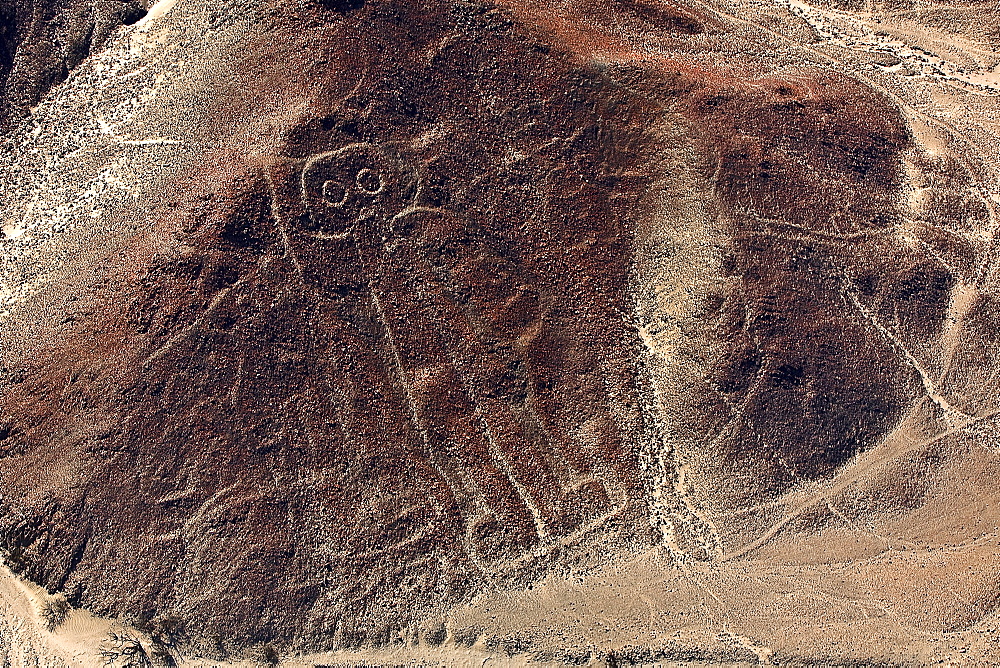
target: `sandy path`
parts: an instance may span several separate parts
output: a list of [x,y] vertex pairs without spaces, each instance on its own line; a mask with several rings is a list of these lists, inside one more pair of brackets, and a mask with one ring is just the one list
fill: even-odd
[[136,23],[136,27],[141,27],[169,12],[177,2],[177,0],[160,0],[151,7],[145,16]]
[[69,666],[101,666],[96,649],[113,625],[111,621],[98,618],[83,610],[72,610],[63,624],[54,632],[47,631],[38,615],[39,605],[47,595],[41,588],[26,582],[14,575],[6,565],[0,565],[0,632],[4,633],[10,665]]

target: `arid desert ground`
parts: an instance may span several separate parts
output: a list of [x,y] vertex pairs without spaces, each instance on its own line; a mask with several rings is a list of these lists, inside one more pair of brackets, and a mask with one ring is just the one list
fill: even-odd
[[0,0],[0,666],[746,666],[1000,665],[1000,4],[975,0],[240,0]]

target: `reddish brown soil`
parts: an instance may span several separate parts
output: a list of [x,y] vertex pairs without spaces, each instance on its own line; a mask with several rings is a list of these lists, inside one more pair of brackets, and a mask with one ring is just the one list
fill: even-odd
[[[8,361],[2,397],[0,539],[22,574],[99,613],[118,614],[163,639],[218,654],[268,642],[280,647],[385,644],[425,616],[490,587],[524,585],[557,563],[602,559],[654,544],[662,538],[650,520],[650,451],[663,437],[650,413],[642,343],[631,320],[634,222],[659,174],[654,118],[669,113],[686,126],[690,162],[700,167],[723,226],[717,240],[730,289],[707,299],[697,324],[712,392],[684,395],[700,459],[713,463],[714,477],[699,484],[718,507],[741,508],[775,497],[799,482],[824,478],[893,430],[923,390],[891,337],[918,348],[939,336],[954,277],[886,233],[898,220],[908,131],[895,106],[854,79],[816,69],[777,70],[767,62],[694,63],[687,54],[648,56],[633,40],[651,30],[682,40],[726,32],[723,19],[672,2],[577,3],[563,16],[545,6],[376,1],[273,13],[274,31],[252,37],[217,111],[219,144],[190,175],[165,187],[153,227],[66,287],[63,317],[30,358]],[[863,316],[894,313],[890,338]],[[720,525],[724,541],[745,541],[744,527]]]

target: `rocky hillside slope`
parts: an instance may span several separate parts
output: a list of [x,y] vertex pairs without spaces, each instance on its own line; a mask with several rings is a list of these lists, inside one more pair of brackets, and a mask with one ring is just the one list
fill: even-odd
[[[995,555],[998,382],[996,346],[997,62],[991,38],[966,29],[962,14],[932,22],[924,13],[821,5],[633,0],[487,4],[454,0],[167,0],[152,8],[95,0],[90,3],[7,2],[0,65],[7,133],[1,141],[0,547],[9,568],[73,605],[123,625],[154,660],[265,660],[323,651],[430,656],[439,646],[546,661],[916,662],[960,653],[988,661],[1000,582]],[[58,623],[33,652],[61,657]]]
[[75,0],[59,3],[43,0],[3,0],[0,4],[0,130],[11,127],[54,86],[64,81],[72,70],[91,54],[101,50],[113,32],[121,26],[134,24],[145,15],[145,4],[137,0]]

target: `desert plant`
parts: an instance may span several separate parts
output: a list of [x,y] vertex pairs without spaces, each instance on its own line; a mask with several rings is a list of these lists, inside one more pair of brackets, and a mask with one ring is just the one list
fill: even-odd
[[177,662],[170,650],[167,646],[160,641],[153,639],[150,644],[148,656],[152,666],[157,666],[167,668],[177,666]]
[[270,666],[275,666],[279,664],[280,660],[276,649],[270,644],[266,644],[262,650],[262,660],[265,665]]
[[39,604],[39,614],[47,630],[51,632],[58,628],[65,620],[71,609],[72,608],[63,594],[57,592],[57,594],[45,597]]
[[119,668],[152,668],[152,663],[141,642],[127,632],[110,632],[99,650],[99,654],[105,666],[115,666]]

